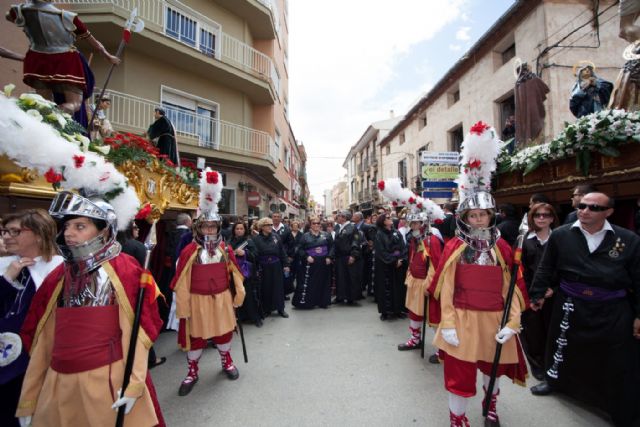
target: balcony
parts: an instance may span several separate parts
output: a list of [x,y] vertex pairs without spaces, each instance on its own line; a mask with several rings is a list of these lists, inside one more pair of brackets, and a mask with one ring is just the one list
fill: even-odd
[[145,28],[141,34],[134,35],[129,49],[134,49],[161,60],[167,61],[167,54],[171,53],[171,64],[178,64],[189,71],[220,82],[248,94],[257,104],[272,104],[279,95],[280,89],[280,80],[273,62],[270,57],[222,31],[220,24],[177,0],[140,0],[136,2],[129,0],[63,0],[58,3],[82,14],[83,21],[87,23],[96,37],[104,43],[114,45],[120,42],[121,27],[128,18],[133,7],[138,7],[138,16],[145,22]]
[[216,2],[228,10],[245,20],[253,36],[257,39],[275,39],[279,30],[279,13],[276,2],[272,0],[216,0]]
[[[181,110],[175,110],[165,105],[167,116],[175,126],[180,152],[188,152],[200,156],[215,158],[216,162],[235,164],[249,164],[269,169],[271,174],[276,170],[277,149],[272,137],[268,133],[256,130],[243,126]],[[115,130],[140,134],[145,131],[152,122],[154,110],[160,103],[114,91],[107,91],[112,103],[111,107],[106,113]],[[98,89],[94,93],[99,93]]]
[[359,203],[363,202],[364,200],[364,192],[365,191],[361,190],[357,193],[357,197],[358,195],[356,202]]

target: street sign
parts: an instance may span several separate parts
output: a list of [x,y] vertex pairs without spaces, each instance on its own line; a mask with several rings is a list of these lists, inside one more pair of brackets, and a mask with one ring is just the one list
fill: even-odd
[[453,193],[450,191],[423,191],[422,193],[422,197],[425,198],[437,198],[450,199],[453,197]]
[[459,161],[460,153],[456,152],[444,152],[426,151],[421,152],[421,162],[427,164],[443,164],[458,165]]
[[260,205],[261,200],[261,196],[259,192],[251,191],[253,192],[247,192],[246,199],[247,197],[247,204],[252,207],[256,207]]
[[426,180],[446,180],[451,181],[458,177],[459,169],[457,165],[449,164],[440,165],[434,164],[427,164],[422,166],[422,178]]
[[452,189],[457,188],[457,184],[453,181],[422,181],[422,187],[425,189],[431,188],[446,189]]

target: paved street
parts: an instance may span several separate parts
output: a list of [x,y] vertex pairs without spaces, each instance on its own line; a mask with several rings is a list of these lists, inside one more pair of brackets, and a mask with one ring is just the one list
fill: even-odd
[[[161,334],[156,347],[157,355],[169,357],[167,363],[151,371],[168,426],[192,427],[217,425],[250,426],[448,426],[447,395],[442,385],[442,367],[421,359],[418,351],[399,353],[396,348],[397,344],[407,338],[407,320],[380,322],[372,302],[364,302],[362,307],[332,306],[329,310],[298,311],[286,306],[291,318],[270,317],[261,329],[245,324],[245,332],[249,355],[249,365],[243,362],[239,337],[234,337],[232,355],[240,371],[240,379],[232,383],[222,374],[217,350],[207,349],[200,362],[200,380],[190,395],[181,398],[177,394],[178,387],[186,372],[185,355],[177,349],[174,332]],[[530,426],[603,427],[611,425],[596,414],[560,397],[533,397],[526,388],[504,383],[497,409],[503,426],[523,427]],[[481,392],[470,402],[468,414],[472,426],[483,426],[480,407]],[[429,342],[434,333],[428,331]]]

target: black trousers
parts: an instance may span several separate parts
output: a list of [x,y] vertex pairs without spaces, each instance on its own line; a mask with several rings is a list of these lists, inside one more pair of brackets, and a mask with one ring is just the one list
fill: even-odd
[[20,427],[19,421],[15,416],[24,377],[24,373],[4,384],[0,384],[0,426],[7,427]]

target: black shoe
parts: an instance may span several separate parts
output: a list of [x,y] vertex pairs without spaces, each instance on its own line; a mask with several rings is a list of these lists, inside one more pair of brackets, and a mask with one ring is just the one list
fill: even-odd
[[401,313],[396,313],[396,317],[399,319],[403,319],[407,318],[407,314],[403,312],[399,312]]
[[380,314],[380,320],[385,321],[387,321],[389,319],[389,315],[385,313],[381,313],[383,314]]
[[255,322],[256,327],[258,327],[259,328],[263,326],[263,322],[262,319],[257,319]]
[[195,385],[198,381],[198,378],[195,378],[194,380],[188,383],[183,382],[180,386],[178,393],[179,396],[185,396],[189,394]]
[[532,386],[530,390],[533,395],[539,396],[543,396],[550,395],[553,391],[551,387],[548,382],[544,381],[533,387]]
[[428,360],[430,364],[440,364],[440,362],[439,358],[437,354],[434,354],[430,356]]
[[152,369],[163,364],[167,361],[167,359],[166,357],[162,357],[159,359],[157,359],[153,362],[149,364],[148,369]]
[[421,349],[421,344],[419,343],[415,345],[410,345],[406,343],[403,343],[398,345],[398,350],[401,351],[416,350]]
[[361,304],[355,301],[347,301],[346,305],[349,306],[356,307],[360,307],[361,305]]
[[484,427],[500,427],[500,423],[499,420],[494,421],[487,418],[485,418],[484,425]]
[[237,380],[239,377],[239,373],[238,369],[234,366],[233,368],[228,370],[226,369],[225,368],[224,372],[229,380]]
[[289,318],[289,314],[286,311],[282,310],[280,311],[278,311],[278,313],[281,317],[285,318]]
[[331,303],[332,304],[341,304],[345,301],[342,300],[337,299],[339,298],[334,298]]
[[286,301],[290,301],[290,297],[289,296],[285,296],[284,299]]

